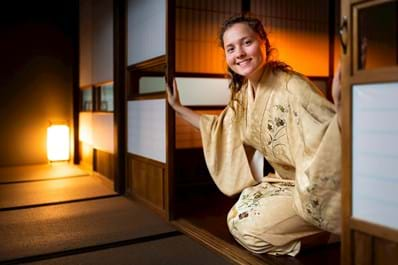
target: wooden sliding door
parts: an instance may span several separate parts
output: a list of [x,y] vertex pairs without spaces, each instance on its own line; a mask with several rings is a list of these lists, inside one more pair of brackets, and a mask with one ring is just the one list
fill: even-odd
[[343,55],[342,67],[343,79],[343,123],[342,127],[343,137],[343,221],[342,260],[344,265],[359,264],[398,264],[398,176],[396,166],[398,162],[398,111],[397,107],[398,93],[398,0],[384,0],[362,1],[342,1],[342,7],[341,35]]

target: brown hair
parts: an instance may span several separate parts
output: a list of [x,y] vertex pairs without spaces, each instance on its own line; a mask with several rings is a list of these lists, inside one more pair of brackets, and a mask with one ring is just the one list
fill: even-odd
[[[220,46],[224,49],[224,43],[223,38],[224,34],[229,28],[235,24],[240,23],[245,23],[263,40],[265,44],[266,55],[267,60],[266,64],[270,66],[274,72],[278,70],[284,71],[286,72],[291,70],[291,67],[285,63],[277,60],[272,60],[271,56],[274,50],[271,46],[266,32],[262,23],[259,19],[252,17],[239,15],[241,16],[234,16],[224,21],[222,25],[220,30],[219,37]],[[245,77],[240,75],[236,73],[229,67],[227,69],[230,80],[229,87],[231,90],[231,99],[235,99],[236,94],[247,81]]]

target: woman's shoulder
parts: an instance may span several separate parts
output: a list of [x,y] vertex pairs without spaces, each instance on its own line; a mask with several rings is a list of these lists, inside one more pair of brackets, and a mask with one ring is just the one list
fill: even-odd
[[304,109],[309,113],[315,117],[316,116],[319,121],[324,120],[325,116],[328,119],[334,112],[334,107],[332,103],[328,101],[320,89],[313,83],[309,79],[309,78],[302,74],[297,72],[292,71],[284,74],[286,84],[285,86],[285,90],[291,106],[300,106]]
[[292,96],[296,99],[304,103],[314,99],[315,98],[320,98],[324,99],[325,96],[321,89],[316,86],[309,78],[302,74],[295,71],[291,70],[286,72],[279,72],[278,74],[280,79],[282,79],[284,83],[283,87],[288,94]]

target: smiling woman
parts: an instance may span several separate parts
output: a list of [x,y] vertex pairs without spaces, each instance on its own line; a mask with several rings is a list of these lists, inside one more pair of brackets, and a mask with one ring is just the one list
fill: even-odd
[[227,63],[232,71],[242,76],[246,76],[253,84],[257,83],[262,74],[263,68],[267,60],[267,57],[264,42],[247,24],[242,23],[238,23],[233,25],[224,32],[223,40]]
[[[300,251],[302,243],[307,237],[319,234],[325,231],[332,233],[340,233],[340,132],[335,107],[321,95],[320,90],[304,76],[294,71],[286,64],[272,59],[272,49],[262,23],[256,18],[237,16],[224,21],[220,33],[220,44],[224,50],[230,78],[231,100],[220,115],[200,115],[181,104],[176,81],[173,82],[173,94],[167,85],[168,101],[175,111],[194,126],[200,129],[206,163],[212,178],[221,191],[229,196],[242,192],[240,197],[228,214],[227,221],[230,232],[241,245],[252,252],[294,256]],[[267,160],[275,171],[264,177],[254,161],[260,156]]]

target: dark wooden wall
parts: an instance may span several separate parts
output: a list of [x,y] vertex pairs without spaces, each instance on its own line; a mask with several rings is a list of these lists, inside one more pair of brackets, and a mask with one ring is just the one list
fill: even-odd
[[0,166],[33,164],[47,162],[46,149],[46,131],[49,121],[68,121],[72,126],[72,107],[73,87],[74,53],[77,31],[77,0],[43,1],[7,1],[1,4],[0,29],[1,34],[0,49],[0,115],[1,119],[0,142],[0,149],[4,151],[0,155]]

